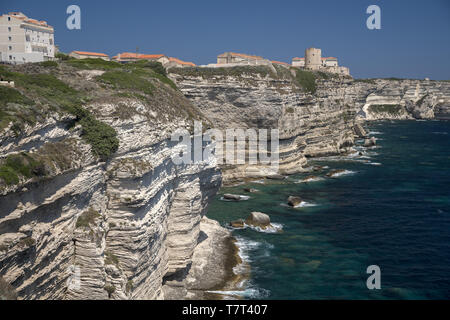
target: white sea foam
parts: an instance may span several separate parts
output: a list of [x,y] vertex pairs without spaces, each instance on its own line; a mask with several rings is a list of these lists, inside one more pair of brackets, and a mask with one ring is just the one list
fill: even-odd
[[370,135],[379,135],[384,133],[377,131],[376,131],[371,131],[367,134]]
[[294,183],[304,183],[315,182],[324,180],[324,178],[320,177],[316,177],[312,178],[307,178],[300,180],[299,180]]
[[345,170],[341,172],[333,173],[332,176],[333,178],[341,176],[350,175],[352,175],[356,173],[357,172],[349,170]]
[[317,206],[317,204],[311,203],[304,201],[303,201],[298,205],[293,207],[285,203],[281,203],[280,205],[284,207],[292,208],[296,208],[311,207]]
[[252,287],[251,287],[240,291],[241,290],[220,291],[206,291],[208,292],[233,297],[237,297],[235,298],[241,297],[249,299],[259,299],[264,298],[269,296],[270,292],[271,291],[262,288]]
[[278,223],[271,223],[271,226],[270,226],[265,229],[260,228],[260,227],[244,224],[244,226],[249,228],[258,232],[267,233],[278,233],[282,232],[283,228],[283,225]]

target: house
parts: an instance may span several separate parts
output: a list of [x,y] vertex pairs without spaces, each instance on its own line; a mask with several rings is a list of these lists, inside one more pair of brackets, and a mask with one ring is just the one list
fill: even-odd
[[338,67],[338,62],[337,58],[333,57],[323,57],[325,58],[321,58],[322,62],[322,66],[325,67]]
[[263,60],[266,60],[259,56],[257,56],[244,54],[231,52],[226,52],[217,56],[217,63],[218,65],[229,64],[259,64],[257,63]]
[[157,61],[164,65],[168,63],[169,62],[169,58],[163,54],[143,54],[124,52],[126,53],[120,53],[113,57],[112,60],[118,62],[123,63],[139,61],[144,60],[153,61]]
[[11,12],[0,16],[0,61],[13,64],[19,64],[31,62],[38,62],[54,60],[55,55],[54,32],[54,28],[46,23],[48,22],[29,18],[24,14],[20,12]]
[[305,65],[305,58],[295,57],[292,60],[292,66],[297,67],[304,67]]
[[167,68],[180,67],[195,67],[196,65],[194,63],[190,62],[183,61],[177,58],[171,57],[169,57],[169,62],[165,65],[163,65]]
[[89,58],[94,59],[98,58],[102,59],[106,61],[110,61],[109,56],[103,53],[90,52],[82,51],[73,51],[68,55],[76,59],[87,59]]

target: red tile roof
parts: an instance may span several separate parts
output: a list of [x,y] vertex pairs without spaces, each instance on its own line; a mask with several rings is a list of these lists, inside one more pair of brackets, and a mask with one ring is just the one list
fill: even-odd
[[114,59],[118,59],[119,55],[121,59],[158,59],[165,56],[163,55],[165,54],[141,54],[125,52],[126,53],[121,53],[117,55],[112,58]]
[[84,55],[97,56],[107,57],[109,56],[103,53],[90,52],[78,51],[74,51],[72,52],[80,55]]
[[294,57],[292,60],[294,61],[303,60],[306,58]]
[[25,23],[29,23],[32,24],[49,28],[53,29],[53,27],[49,25],[48,25],[46,21],[39,21],[35,19],[28,18],[27,16],[20,12],[11,12],[7,14],[11,16],[14,18],[24,21]]
[[197,66],[193,63],[191,62],[186,62],[181,60],[177,58],[171,57],[169,57],[169,61],[177,63],[182,65],[195,66],[193,67]]

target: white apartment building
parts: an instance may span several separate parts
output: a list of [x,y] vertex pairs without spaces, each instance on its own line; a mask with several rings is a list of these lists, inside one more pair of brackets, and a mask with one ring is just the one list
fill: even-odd
[[40,62],[54,59],[55,55],[54,32],[53,27],[48,25],[46,21],[40,21],[29,18],[21,12],[11,12],[0,16],[0,61],[15,64],[19,64],[31,62]]

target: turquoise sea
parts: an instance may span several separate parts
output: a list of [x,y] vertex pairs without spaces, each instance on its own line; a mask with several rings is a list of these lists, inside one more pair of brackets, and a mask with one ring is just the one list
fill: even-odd
[[[223,188],[210,207],[208,216],[227,226],[230,221],[247,217],[252,210],[267,213],[276,227],[281,228],[282,232],[261,232],[250,228],[233,230],[233,235],[237,238],[241,255],[251,268],[249,280],[242,283],[241,294],[246,299],[450,299],[450,121],[381,121],[371,123],[368,128],[372,135],[378,138],[377,147],[365,149],[358,141],[358,153],[348,156],[317,159],[311,159],[309,165],[322,167],[319,171],[290,176],[284,181],[262,181],[231,187]],[[370,265],[378,265],[381,270],[381,290],[369,290],[366,286],[367,275],[366,268]],[[250,195],[249,201],[229,202],[220,200],[222,193]],[[302,207],[291,208],[284,205],[289,195],[299,196],[305,201]],[[328,178],[325,174],[334,169],[345,169],[344,174],[334,178]],[[305,183],[301,180],[310,175],[318,176],[318,180]],[[260,192],[247,194],[242,190],[246,187],[256,188]]]

